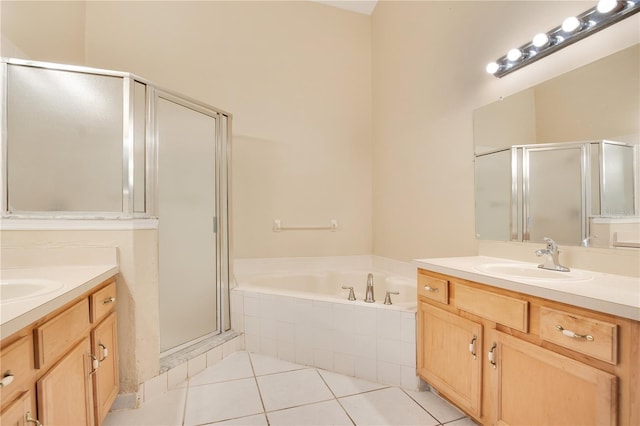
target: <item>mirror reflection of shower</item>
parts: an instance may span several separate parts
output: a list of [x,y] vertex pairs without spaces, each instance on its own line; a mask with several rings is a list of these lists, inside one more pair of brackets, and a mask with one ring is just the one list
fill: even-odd
[[559,243],[567,245],[587,245],[591,237],[591,222],[597,218],[618,218],[638,216],[635,197],[638,174],[637,162],[638,146],[608,141],[597,142],[523,145],[478,155],[475,159],[477,238],[482,239],[542,242],[545,235],[553,235]]

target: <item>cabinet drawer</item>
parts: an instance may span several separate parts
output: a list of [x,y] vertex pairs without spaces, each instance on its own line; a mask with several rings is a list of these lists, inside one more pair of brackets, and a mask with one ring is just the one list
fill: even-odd
[[455,306],[460,309],[517,330],[524,332],[528,332],[528,302],[526,301],[455,283]]
[[114,309],[116,301],[116,285],[115,281],[105,287],[97,291],[90,296],[91,314],[91,322],[95,324],[99,323],[106,315]]
[[617,325],[594,319],[544,307],[540,311],[540,337],[547,341],[615,365],[617,361]]
[[36,368],[42,368],[54,362],[74,343],[80,339],[83,335],[87,334],[89,326],[89,306],[86,299],[82,299],[72,307],[35,329],[35,344],[36,348],[35,355]]
[[0,355],[0,377],[6,385],[0,387],[0,396],[3,406],[21,392],[28,390],[34,371],[34,362],[33,341],[30,334],[21,338],[12,344],[2,348]]
[[437,278],[420,273],[418,273],[418,296],[420,296],[428,298],[444,304],[448,304],[448,280]]

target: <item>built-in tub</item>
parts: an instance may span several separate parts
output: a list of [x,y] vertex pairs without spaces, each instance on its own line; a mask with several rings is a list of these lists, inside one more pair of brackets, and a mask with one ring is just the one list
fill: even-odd
[[[250,289],[259,292],[311,298],[317,300],[334,301],[364,304],[367,279],[370,272],[373,276],[375,304],[383,304],[387,291],[400,293],[390,295],[392,306],[405,310],[416,310],[416,280],[405,277],[390,275],[384,271],[364,270],[354,270],[352,271],[334,271],[301,273],[297,272],[285,273],[267,273],[247,277],[237,284],[246,290]],[[357,301],[348,301],[349,290],[341,287],[353,287]]]
[[[236,277],[237,285],[231,292],[232,325],[234,330],[244,332],[246,350],[276,357],[280,359],[369,380],[416,390],[422,387],[416,375],[416,279],[408,276],[396,275],[382,270],[361,268],[304,272],[299,270],[244,274]],[[375,303],[364,303],[368,273],[373,273]],[[349,292],[341,286],[353,286],[357,301],[348,301]],[[391,296],[392,305],[383,305],[387,290],[401,293]]]

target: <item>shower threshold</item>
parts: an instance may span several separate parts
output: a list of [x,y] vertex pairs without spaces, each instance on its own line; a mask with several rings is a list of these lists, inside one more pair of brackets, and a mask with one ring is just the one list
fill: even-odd
[[216,347],[220,346],[229,341],[241,335],[242,333],[230,330],[221,334],[211,335],[192,343],[188,343],[179,347],[160,354],[160,373],[165,372],[188,361],[193,358],[205,353]]

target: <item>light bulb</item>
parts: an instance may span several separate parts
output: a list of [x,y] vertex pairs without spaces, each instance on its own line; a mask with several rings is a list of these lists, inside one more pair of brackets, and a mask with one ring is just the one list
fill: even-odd
[[578,29],[581,24],[579,19],[578,21],[578,18],[572,16],[565,19],[562,24],[562,30],[568,33],[572,32]]
[[545,33],[540,33],[536,35],[535,35],[532,41],[532,43],[534,46],[539,48],[544,46],[548,44],[549,42],[549,38],[547,34]]
[[519,60],[523,55],[521,50],[517,48],[513,48],[515,49],[511,49],[507,54],[507,58],[508,60],[513,62]]
[[490,62],[486,67],[487,74],[488,73],[490,74],[494,74],[500,69],[500,65],[499,64],[495,62]]
[[616,0],[599,0],[597,6],[597,8],[598,12],[603,13],[608,13],[614,10],[618,5],[618,1]]

